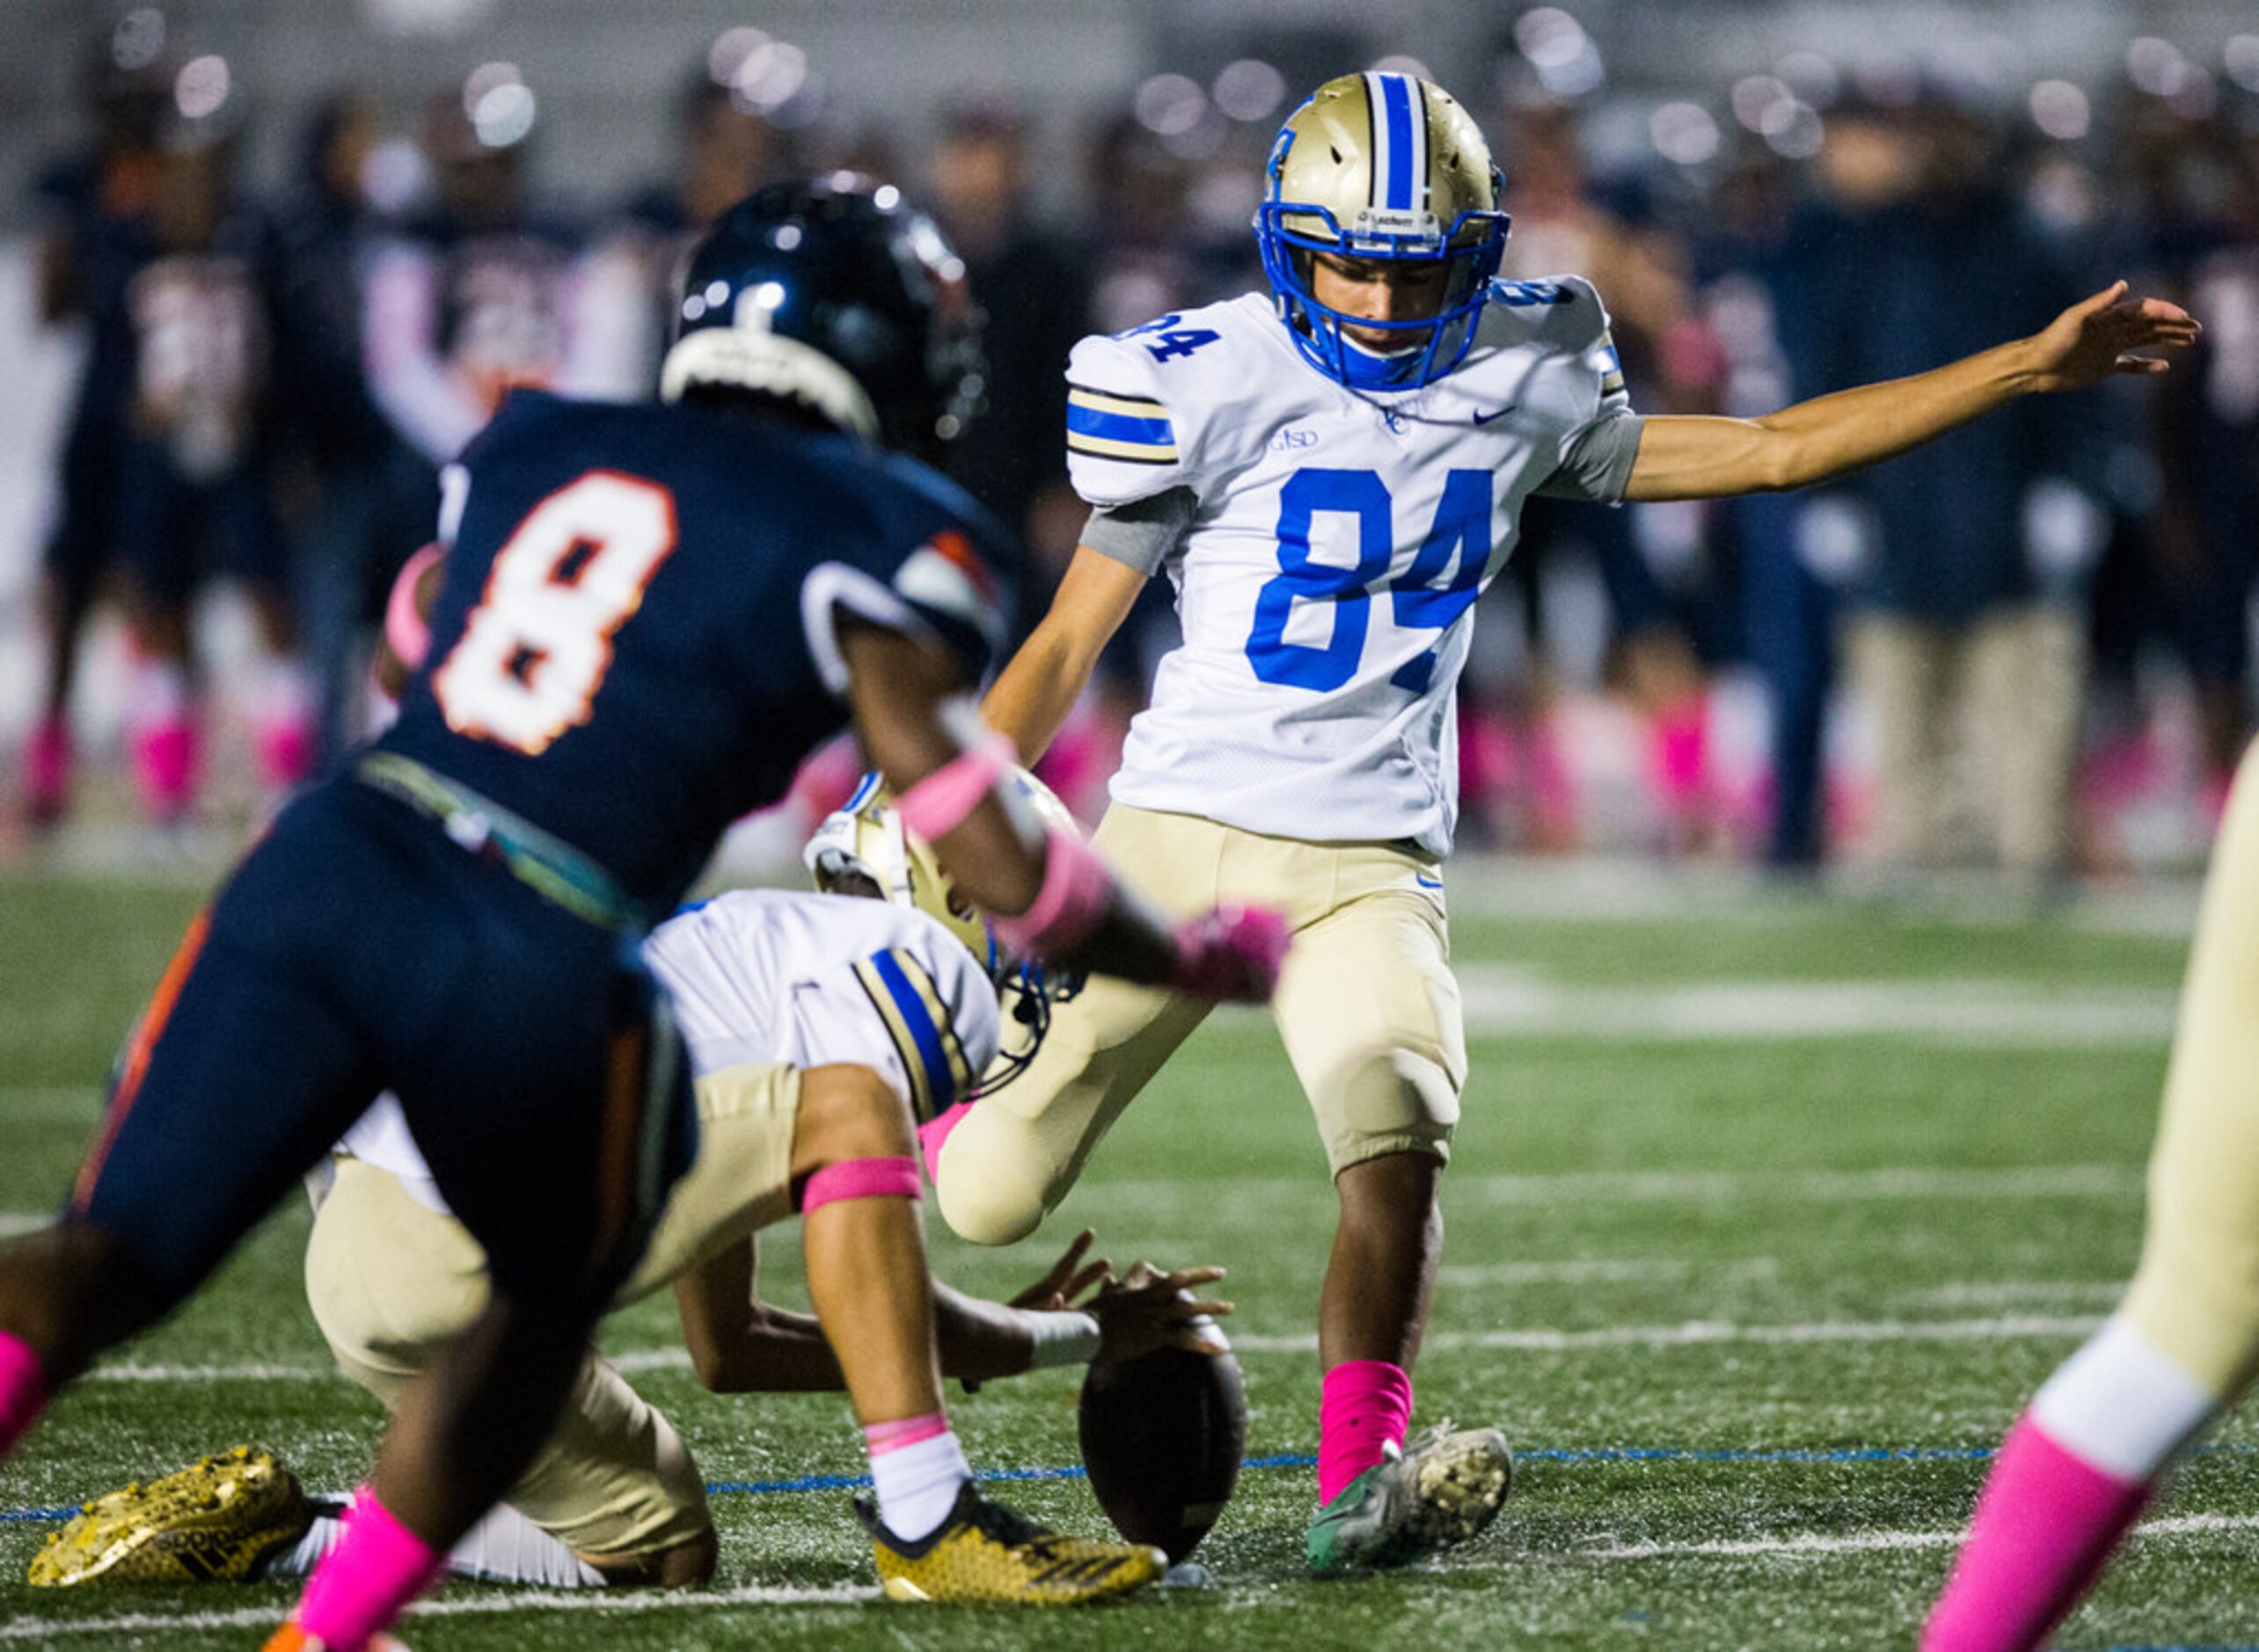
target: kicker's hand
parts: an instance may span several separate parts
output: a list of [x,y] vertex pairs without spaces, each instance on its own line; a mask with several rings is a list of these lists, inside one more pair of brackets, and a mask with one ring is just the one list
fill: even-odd
[[2128,284],[2123,280],[2064,311],[2029,342],[2036,354],[2034,388],[2043,391],[2086,388],[2116,374],[2150,375],[2169,371],[2170,362],[2146,352],[2185,348],[2202,333],[2201,324],[2180,307],[2156,298],[2127,299]]
[[1108,1280],[1090,1300],[1077,1305],[1100,1320],[1101,1342],[1093,1363],[1130,1359],[1166,1347],[1210,1355],[1224,1352],[1225,1345],[1214,1329],[1212,1320],[1232,1312],[1232,1302],[1195,1297],[1195,1291],[1224,1277],[1225,1269],[1211,1266],[1164,1272],[1140,1260],[1119,1280]]

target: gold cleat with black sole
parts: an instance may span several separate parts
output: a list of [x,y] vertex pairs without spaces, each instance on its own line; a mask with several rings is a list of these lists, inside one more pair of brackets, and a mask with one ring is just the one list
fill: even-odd
[[262,1448],[244,1445],[146,1485],[136,1482],[91,1501],[49,1539],[30,1564],[28,1582],[37,1587],[71,1587],[91,1583],[179,1583],[243,1581],[259,1576],[272,1558],[303,1538],[315,1514],[294,1475]]
[[901,1602],[979,1602],[1055,1606],[1082,1604],[1113,1598],[1159,1582],[1167,1568],[1163,1552],[1148,1546],[1092,1541],[1060,1536],[980,1495],[969,1482],[946,1521],[933,1532],[914,1543],[904,1542],[882,1525],[869,1498],[855,1499],[856,1513],[872,1537],[878,1575],[887,1598]]

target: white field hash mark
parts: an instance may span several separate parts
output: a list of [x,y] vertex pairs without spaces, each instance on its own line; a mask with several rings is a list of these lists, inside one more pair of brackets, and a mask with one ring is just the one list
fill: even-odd
[[[411,1606],[407,1619],[545,1611],[638,1615],[660,1612],[691,1612],[742,1605],[867,1606],[881,1600],[876,1589],[865,1585],[803,1586],[751,1585],[715,1592],[497,1591]],[[1950,1547],[1964,1535],[1958,1530],[1808,1533],[1750,1539],[1634,1544],[1572,1550],[1536,1557],[1571,1562],[1628,1562],[1685,1558],[1814,1561],[1842,1554]],[[0,1625],[0,1641],[156,1631],[172,1632],[273,1626],[281,1616],[272,1606],[204,1613],[136,1613],[48,1622],[25,1618]],[[2135,1529],[2134,1542],[2259,1530],[2259,1516],[2205,1515],[2153,1518]],[[1267,1586],[1233,1602],[1236,1606],[1291,1604]]]
[[[2093,1197],[2119,1200],[2141,1193],[2144,1174],[2138,1164],[2091,1164],[1978,1168],[1924,1166],[1847,1170],[1781,1170],[1577,1171],[1540,1173],[1451,1175],[1444,1184],[1455,1196],[1498,1204],[1726,1202],[1751,1203],[1919,1201],[1975,1202],[2010,1198]],[[1203,1215],[1266,1222],[1280,1203],[1306,1203],[1312,1181],[1301,1176],[1108,1181],[1080,1186],[1074,1195],[1084,1209],[1132,1208],[1144,1217],[1195,1205]]]
[[2087,1047],[2162,1044],[2172,1035],[2177,993],[2170,989],[2098,988],[1992,978],[1843,981],[1789,980],[1626,983],[1605,985],[1562,983],[1512,966],[1471,964],[1457,969],[1469,1031],[1603,1042],[1776,1041],[1876,1037],[1952,1047]]
[[[2073,1338],[2089,1334],[2103,1323],[2100,1316],[2014,1315],[1945,1320],[1840,1321],[1773,1325],[1695,1319],[1671,1325],[1610,1327],[1580,1330],[1537,1327],[1477,1332],[1436,1332],[1426,1339],[1426,1347],[1450,1349],[1557,1351],[1618,1347],[1667,1348],[1729,1343],[1796,1344],[1955,1341],[2002,1338]],[[95,1368],[81,1380],[171,1384],[319,1380],[336,1375],[331,1368],[309,1364],[254,1363],[227,1365],[120,1363]],[[611,1353],[605,1358],[622,1373],[689,1369],[691,1356],[679,1346]],[[1314,1334],[1272,1334],[1234,1333],[1231,1343],[1237,1351],[1305,1354],[1318,1346]]]
[[[556,1610],[632,1615],[742,1605],[858,1605],[881,1600],[875,1585],[808,1586],[750,1585],[713,1592],[528,1590],[489,1592],[421,1603],[407,1609],[406,1619],[482,1615],[529,1611]],[[267,1627],[278,1626],[284,1613],[273,1605],[202,1613],[141,1613],[52,1621],[20,1618],[0,1625],[0,1641],[77,1634]]]
[[[1629,1561],[1683,1558],[1817,1558],[1845,1553],[1947,1547],[1957,1545],[1965,1534],[1965,1527],[1942,1531],[1887,1531],[1836,1533],[1809,1533],[1781,1537],[1634,1544],[1569,1552],[1564,1558],[1574,1560]],[[2259,1516],[2204,1514],[2151,1519],[2136,1527],[2133,1539],[2139,1540],[2247,1531],[2259,1528]]]
[[[2090,1334],[2102,1324],[2101,1317],[2024,1315],[1963,1319],[1918,1321],[1859,1321],[1768,1325],[1695,1319],[1676,1325],[1608,1327],[1576,1331],[1541,1328],[1430,1333],[1422,1346],[1444,1349],[1558,1351],[1620,1347],[1659,1349],[1731,1343],[1788,1345],[1941,1341],[2022,1338],[2073,1338]],[[1232,1336],[1234,1350],[1298,1354],[1317,1349],[1315,1334],[1270,1335],[1241,1334]]]

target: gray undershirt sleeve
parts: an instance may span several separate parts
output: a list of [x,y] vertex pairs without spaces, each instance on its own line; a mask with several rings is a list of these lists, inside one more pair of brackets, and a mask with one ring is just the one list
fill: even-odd
[[1586,426],[1572,439],[1558,468],[1535,491],[1548,497],[1614,504],[1621,502],[1635,462],[1645,418],[1626,412]]
[[1197,501],[1190,487],[1177,486],[1127,504],[1094,509],[1080,535],[1078,544],[1150,577],[1158,572],[1195,516]]

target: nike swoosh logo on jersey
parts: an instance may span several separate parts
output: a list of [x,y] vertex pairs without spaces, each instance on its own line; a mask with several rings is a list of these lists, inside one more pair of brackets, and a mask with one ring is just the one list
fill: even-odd
[[1472,423],[1479,428],[1515,410],[1511,403],[1488,412],[1478,411],[1472,415]]

